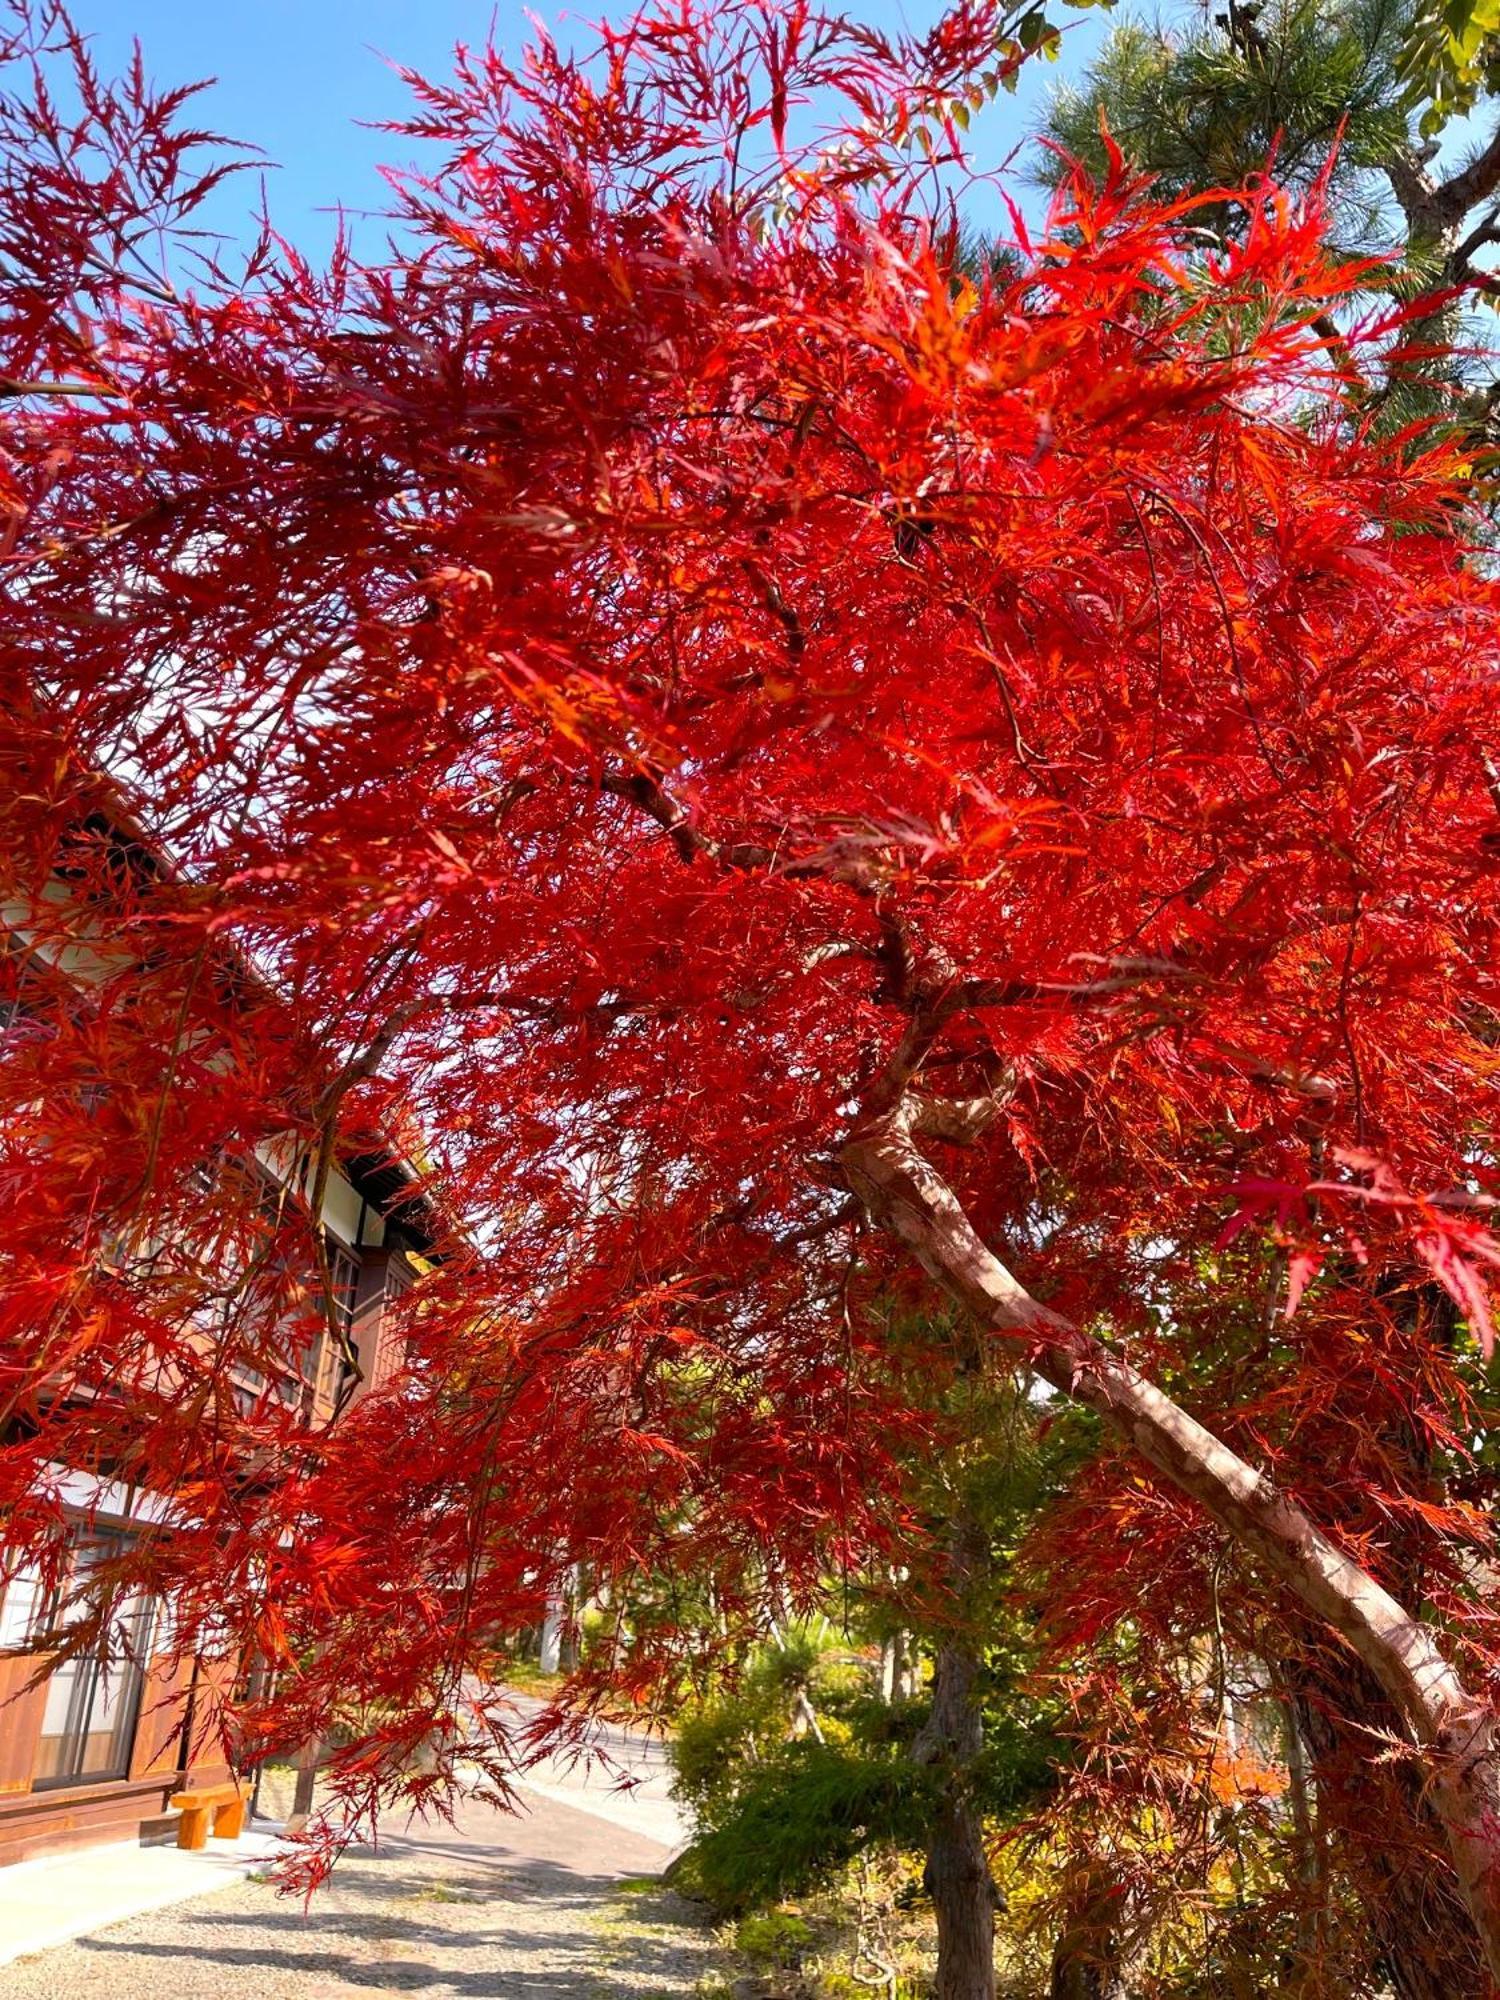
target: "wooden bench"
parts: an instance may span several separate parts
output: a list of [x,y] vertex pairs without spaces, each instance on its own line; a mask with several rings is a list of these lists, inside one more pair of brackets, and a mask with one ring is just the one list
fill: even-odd
[[246,1805],[245,1796],[233,1782],[220,1785],[181,1792],[170,1797],[170,1805],[181,1812],[176,1843],[181,1849],[198,1850],[206,1846],[210,1817],[215,1838],[233,1839],[239,1836],[243,1828]]

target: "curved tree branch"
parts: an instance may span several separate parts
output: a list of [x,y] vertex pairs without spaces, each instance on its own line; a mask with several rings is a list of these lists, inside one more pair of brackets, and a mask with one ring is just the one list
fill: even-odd
[[1432,1798],[1498,1981],[1500,1977],[1500,1886],[1491,1863],[1491,1837],[1500,1785],[1495,1729],[1486,1704],[1469,1692],[1430,1630],[1324,1534],[1298,1504],[1101,1341],[1039,1302],[979,1237],[954,1192],[915,1144],[923,1109],[905,1100],[859,1127],[843,1149],[842,1166],[874,1223],[901,1242],[946,1293],[1059,1392],[1093,1410],[1176,1488],[1193,1499],[1244,1549],[1271,1570],[1304,1606],[1342,1635],[1410,1725],[1430,1760]]

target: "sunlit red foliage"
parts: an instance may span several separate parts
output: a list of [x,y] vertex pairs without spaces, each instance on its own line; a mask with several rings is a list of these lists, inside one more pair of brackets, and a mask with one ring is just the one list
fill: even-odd
[[[849,1143],[908,1115],[974,1224],[1048,1306],[1168,1376],[1394,1593],[1431,1590],[1392,1563],[1379,1458],[1360,1458],[1363,1509],[1294,1448],[1299,1410],[1358,1427],[1378,1364],[1449,1451],[1464,1444],[1464,1343],[1380,1302],[1436,1281],[1487,1343],[1497,857],[1496,591],[1466,545],[1465,468],[1449,446],[1360,428],[1316,320],[1350,290],[1311,210],[1252,188],[1237,236],[1206,249],[1194,206],[1161,207],[1125,173],[1067,184],[1044,231],[963,268],[953,205],[973,195],[955,124],[1016,58],[999,9],[966,4],[924,41],[893,43],[793,4],[649,10],[578,58],[541,40],[518,67],[489,50],[417,97],[440,167],[394,183],[395,250],[316,272],[271,238],[237,271],[159,241],[191,218],[190,166],[143,81],[86,105],[82,151],[55,107],[7,106],[3,222],[8,587],[0,808],[13,929],[103,937],[86,989],[32,990],[3,1060],[8,1543],[14,1553],[56,1535],[48,1464],[103,1467],[182,1496],[182,1522],[133,1559],[184,1597],[187,1643],[213,1618],[271,1660],[304,1659],[271,1712],[226,1719],[291,1744],[336,1712],[369,1728],[338,1768],[351,1807],[405,1783],[398,1760],[439,1721],[497,1783],[510,1756],[472,1692],[496,1638],[537,1620],[549,1580],[578,1559],[605,1583],[678,1564],[712,1574],[727,1617],[908,1537],[898,1470],[922,1431],[887,1379],[871,1299],[927,1284]],[[409,1302],[410,1371],[318,1437],[223,1393],[230,1359],[296,1333],[291,1256],[261,1255],[217,1349],[182,1338],[205,1287],[195,1263],[210,1168],[215,1227],[265,1241],[233,1166],[270,1142],[324,1158],[334,1132],[408,1151],[449,1231],[446,1260]],[[1226,1265],[1226,1311],[1255,1277],[1288,1365],[1201,1402],[1171,1280],[1244,1223],[1287,1254]],[[1491,1676],[1480,1517],[1435,1499],[1428,1527],[1446,1562],[1432,1613],[1481,1707]],[[1087,1364],[1029,1303],[995,1347],[1077,1386]],[[620,1699],[647,1698],[678,1634],[634,1630],[599,1670]],[[1208,1521],[1175,1497],[1162,1562]],[[120,825],[169,867],[121,861]]]

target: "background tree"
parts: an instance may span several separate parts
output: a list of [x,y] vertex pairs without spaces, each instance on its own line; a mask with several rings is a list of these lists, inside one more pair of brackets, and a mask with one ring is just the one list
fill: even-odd
[[[1030,1816],[1055,1784],[1051,1760],[1061,1753],[1043,1693],[1028,1678],[1039,1657],[1035,1610],[1015,1587],[1015,1551],[1081,1454],[1073,1425],[1054,1426],[1040,1447],[1023,1384],[976,1368],[971,1336],[923,1327],[914,1344],[923,1376],[914,1392],[941,1399],[927,1450],[903,1468],[899,1504],[916,1511],[926,1530],[908,1549],[919,1565],[894,1577],[831,1581],[826,1601],[848,1637],[900,1627],[917,1670],[913,1686],[892,1696],[849,1651],[779,1643],[758,1652],[749,1672],[679,1727],[673,1749],[679,1793],[694,1814],[699,1836],[682,1865],[687,1881],[722,1907],[740,1909],[802,1892],[840,1872],[858,1855],[914,1850],[922,1857],[921,1881],[937,1912],[937,1991],[943,1995],[995,1988],[995,1924],[1002,1905],[987,1852],[1001,1832]],[[794,1711],[789,1691],[811,1686],[819,1724]],[[887,1336],[894,1353],[905,1345],[898,1315]]]
[[[1434,135],[1452,105],[1438,94],[1438,69],[1413,58],[1414,16],[1408,0],[1272,0],[1160,25],[1128,17],[1113,29],[1082,82],[1056,91],[1044,127],[1053,142],[1097,171],[1103,160],[1100,117],[1129,158],[1156,176],[1164,195],[1237,187],[1268,168],[1281,186],[1327,201],[1332,233],[1349,254],[1382,259],[1366,280],[1375,291],[1408,301],[1428,294],[1439,302],[1395,342],[1368,390],[1381,391],[1394,423],[1431,409],[1431,383],[1461,375],[1476,398],[1464,411],[1469,425],[1488,423],[1491,370],[1480,351],[1465,368],[1454,349],[1490,345],[1488,311],[1464,317],[1451,309],[1453,296],[1471,308],[1483,307],[1492,289],[1491,253],[1500,236],[1500,132],[1484,88],[1468,104],[1476,137],[1466,145]],[[1065,169],[1056,161],[1048,170],[1054,181]]]
[[[1410,301],[1455,290],[1477,309],[1488,295],[1500,145],[1491,136],[1487,57],[1472,43],[1462,78],[1435,35],[1438,16],[1395,4],[1328,4],[1237,8],[1166,29],[1129,19],[1116,28],[1081,86],[1056,92],[1048,124],[1053,141],[1098,165],[1104,158],[1099,123],[1173,195],[1238,184],[1272,161],[1279,182],[1308,194],[1327,185],[1337,239],[1351,250],[1383,259],[1368,280],[1374,291]],[[1382,1853],[1423,1841],[1420,1800],[1350,1749],[1349,1732],[1390,1726],[1376,1703],[1340,1700],[1315,1646],[1306,1663],[1313,1706],[1294,1687],[1291,1698],[1321,1746],[1316,1760],[1341,1863],[1369,1890],[1365,1899],[1399,1992],[1433,1996],[1472,1983],[1462,1920],[1444,1945],[1441,1902],[1425,1898],[1421,1912],[1401,1911],[1397,1877],[1380,1881]],[[1492,316],[1481,308],[1463,316],[1446,300],[1402,331],[1358,402],[1387,425],[1456,412],[1483,491],[1488,491],[1494,381]],[[1419,1402],[1398,1397],[1362,1431],[1410,1510],[1424,1505],[1455,1471],[1424,1428]],[[1408,1300],[1372,1305],[1375,1320],[1394,1310],[1442,1320],[1441,1302]],[[1450,128],[1440,157],[1438,136],[1458,108],[1472,114],[1476,136],[1461,146]],[[1430,351],[1436,338],[1472,343],[1468,356]],[[1288,1634],[1286,1663],[1295,1680],[1301,1643]],[[1404,1830],[1371,1845],[1371,1826]]]

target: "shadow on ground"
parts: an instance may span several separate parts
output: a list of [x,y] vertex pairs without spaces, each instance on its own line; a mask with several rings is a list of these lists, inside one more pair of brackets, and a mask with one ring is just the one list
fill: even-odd
[[[667,1890],[630,1897],[627,1935],[610,1935],[596,1923],[601,1907],[618,1912],[617,1877],[584,1874],[555,1863],[509,1860],[502,1866],[455,1843],[433,1851],[499,1873],[504,1880],[438,1876],[409,1878],[401,1884],[383,1878],[377,1862],[404,1858],[396,1854],[362,1857],[377,1868],[340,1878],[336,1895],[316,1900],[307,1911],[292,1903],[244,1913],[205,1913],[186,1922],[187,1938],[180,1942],[85,1937],[78,1947],[93,1959],[128,1958],[137,1973],[152,1965],[158,1974],[152,1990],[170,1992],[179,1984],[172,1967],[211,1962],[233,1991],[241,1974],[247,1991],[257,1991],[277,1973],[336,1980],[345,1988],[399,1994],[435,1991],[462,2000],[639,2000],[683,1991],[683,1936],[700,1928],[695,1911]],[[506,1923],[506,1909],[533,1902],[578,1914],[572,1937],[558,1939],[553,1963],[501,1969],[492,1962],[496,1954],[537,1955],[535,1932]],[[462,1925],[444,1920],[456,1905],[465,1911]],[[366,1959],[350,1946],[374,1948]]]

